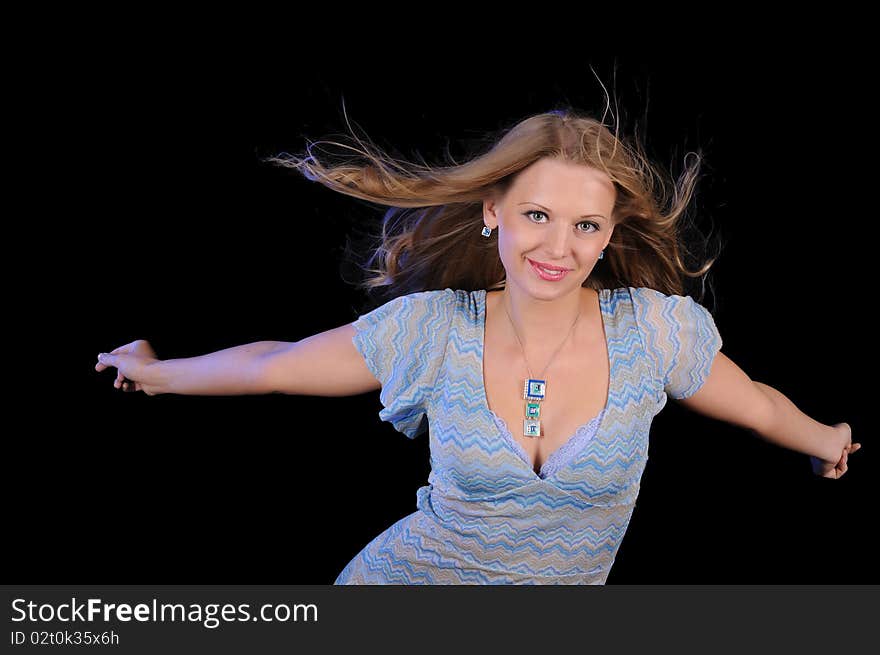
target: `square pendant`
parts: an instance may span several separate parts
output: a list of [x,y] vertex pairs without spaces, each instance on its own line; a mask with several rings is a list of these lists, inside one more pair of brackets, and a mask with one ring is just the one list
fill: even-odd
[[534,420],[525,419],[523,428],[524,432],[523,431],[524,436],[533,437],[540,437],[540,421]]
[[540,419],[540,403],[531,401],[526,403],[526,418],[531,419]]
[[524,390],[524,398],[528,400],[543,400],[545,395],[546,381],[538,379],[529,379],[525,381]]

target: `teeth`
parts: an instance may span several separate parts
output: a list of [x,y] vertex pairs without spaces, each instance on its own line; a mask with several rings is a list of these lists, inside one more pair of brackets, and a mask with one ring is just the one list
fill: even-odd
[[539,266],[538,268],[542,271],[549,275],[554,276],[560,276],[565,271],[555,271],[549,270]]

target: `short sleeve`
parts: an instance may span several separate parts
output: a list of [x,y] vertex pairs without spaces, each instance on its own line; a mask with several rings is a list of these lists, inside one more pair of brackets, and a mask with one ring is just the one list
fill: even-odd
[[448,289],[417,292],[397,297],[361,316],[352,323],[355,329],[353,344],[362,355],[368,368],[381,383],[380,400],[384,408],[379,413],[380,419],[390,423],[409,438],[414,438],[427,431],[427,413],[446,348],[451,322],[451,312],[456,292]]
[[713,318],[709,311],[689,296],[669,295],[647,287],[630,288],[636,320],[648,359],[660,387],[673,399],[683,399],[692,396],[702,387],[709,375],[715,356],[722,346],[722,340]]

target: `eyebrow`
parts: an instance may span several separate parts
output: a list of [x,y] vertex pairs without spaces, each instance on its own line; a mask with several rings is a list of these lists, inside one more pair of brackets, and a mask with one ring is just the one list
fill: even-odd
[[[549,213],[552,213],[552,210],[540,204],[535,202],[528,201],[524,202],[518,203],[518,205],[529,204],[533,204],[538,206],[545,210]],[[584,215],[579,218],[588,218],[593,217],[600,218],[606,221],[609,221],[604,215],[598,214],[587,214],[589,215]]]

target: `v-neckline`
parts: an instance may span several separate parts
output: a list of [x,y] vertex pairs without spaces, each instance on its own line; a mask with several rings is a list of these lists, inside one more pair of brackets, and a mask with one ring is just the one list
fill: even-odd
[[487,308],[487,289],[477,290],[479,301],[479,310],[480,318],[478,326],[479,361],[480,365],[479,376],[482,399],[482,407],[497,428],[499,433],[517,457],[536,480],[548,480],[553,475],[547,473],[550,464],[555,462],[562,454],[569,454],[568,459],[555,469],[554,474],[573,459],[573,454],[567,452],[576,442],[584,430],[589,430],[594,422],[600,421],[593,429],[593,438],[604,425],[604,421],[611,404],[614,379],[614,371],[608,331],[605,319],[606,309],[604,295],[606,289],[597,290],[601,322],[608,361],[608,382],[605,406],[598,414],[580,426],[557,448],[550,454],[541,466],[539,473],[535,471],[527,453],[520,443],[514,438],[503,418],[499,416],[489,407],[486,389],[484,369]]

